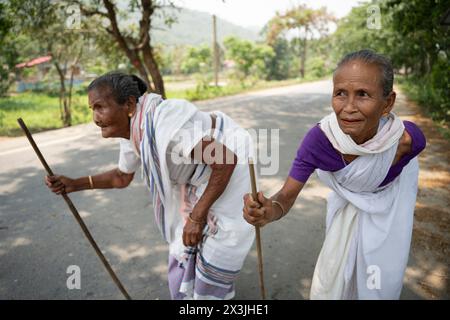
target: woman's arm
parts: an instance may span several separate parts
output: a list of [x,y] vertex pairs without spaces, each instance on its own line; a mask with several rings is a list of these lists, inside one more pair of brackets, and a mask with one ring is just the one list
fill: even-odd
[[[204,192],[194,207],[189,219],[188,219],[184,228],[183,237],[183,243],[187,246],[195,246],[201,240],[203,228],[206,223],[207,216],[210,208],[214,203],[222,194],[226,188],[230,180],[237,163],[237,156],[222,144],[217,142],[213,139],[203,139],[191,152],[192,158],[210,166],[212,170],[210,178]],[[201,148],[201,152],[195,152],[196,148]]]
[[[56,175],[52,176],[45,176],[45,184],[50,188],[53,193],[60,194],[63,192],[68,193],[90,189],[91,189],[90,181],[88,176],[73,179],[62,175]],[[118,168],[96,175],[91,176],[93,185],[93,189],[123,188],[127,187],[133,179],[135,173],[129,173],[131,174],[121,172]]]
[[[244,206],[243,211],[245,220],[252,225],[263,226],[270,222],[277,220],[287,214],[292,207],[304,185],[304,183],[296,180],[291,177],[288,177],[284,185],[275,195],[270,198],[265,198],[262,192],[258,192],[258,202],[254,200],[250,194],[246,194],[244,197]],[[277,201],[280,204],[276,204]]]
[[[209,210],[216,200],[221,196],[229,182],[237,162],[237,156],[222,144],[210,139],[201,141],[202,153],[201,152],[202,158],[196,160],[200,160],[203,163],[209,165],[212,171],[206,188],[193,210],[191,217],[197,220],[205,220]],[[191,154],[191,155],[195,160],[195,147]]]

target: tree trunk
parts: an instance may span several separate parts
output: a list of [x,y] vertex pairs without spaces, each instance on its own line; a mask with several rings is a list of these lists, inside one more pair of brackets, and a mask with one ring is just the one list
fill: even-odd
[[73,85],[74,75],[73,66],[71,69],[69,85],[68,98],[68,105],[69,109],[71,109],[72,95]]
[[142,13],[142,18],[139,23],[139,36],[134,38],[121,32],[117,18],[116,7],[115,3],[111,0],[103,0],[103,2],[106,12],[102,12],[94,8],[89,8],[80,4],[80,8],[81,12],[89,16],[98,15],[108,18],[111,24],[110,28],[105,29],[115,40],[120,48],[125,54],[131,63],[136,69],[141,77],[146,82],[149,91],[160,93],[165,99],[165,92],[163,79],[153,53],[153,49],[150,44],[150,35],[151,17],[158,6],[154,0],[140,0],[140,9]]
[[71,114],[70,105],[68,105],[68,99],[66,94],[65,79],[65,74],[57,62],[53,62],[57,70],[60,80],[60,106],[62,102],[62,106],[63,105],[61,117],[64,127],[72,126],[71,125]]
[[151,76],[154,86],[155,92],[159,94],[164,98],[166,98],[164,83],[158,66],[154,57],[152,48],[148,40],[143,47],[142,51],[145,65]]
[[70,80],[69,85],[69,91],[68,106],[69,110],[71,110],[72,94],[73,86],[74,74],[74,70],[76,66],[81,58],[83,51],[83,47],[81,47],[79,52],[71,66]]
[[103,0],[104,5],[107,10],[107,16],[111,24],[111,30],[107,30],[116,40],[119,46],[124,52],[133,66],[137,69],[139,73],[143,80],[147,83],[148,87],[151,91],[154,91],[149,80],[148,74],[146,69],[140,58],[137,50],[131,50],[125,38],[120,31],[118,23],[116,18],[116,14],[114,4],[109,0]]
[[[134,54],[130,56],[128,56],[128,57],[130,61],[133,65],[138,71],[140,76],[146,83],[149,90],[153,92],[155,91],[155,89],[152,85],[152,83],[149,78],[149,76],[145,67],[138,54]],[[126,54],[126,49],[125,52]]]

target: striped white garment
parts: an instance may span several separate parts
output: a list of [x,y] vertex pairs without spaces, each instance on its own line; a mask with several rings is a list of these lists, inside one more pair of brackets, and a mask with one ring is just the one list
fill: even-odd
[[[240,163],[236,167],[224,193],[211,207],[208,217],[208,224],[205,228],[203,242],[196,248],[186,248],[182,242],[182,235],[186,217],[184,210],[186,195],[183,190],[189,190],[190,199],[195,199],[189,206],[195,206],[195,202],[201,197],[208,183],[211,170],[209,166],[199,164],[188,184],[176,184],[171,181],[166,152],[170,142],[180,129],[198,110],[194,105],[184,100],[169,99],[165,101],[155,94],[148,94],[138,100],[140,105],[135,116],[136,121],[132,121],[132,132],[131,139],[135,144],[135,149],[139,143],[140,157],[144,178],[149,189],[152,193],[156,222],[164,238],[169,244],[169,254],[181,267],[177,271],[183,270],[177,290],[187,299],[226,299],[234,297],[234,283],[254,240],[254,228],[242,218],[242,197],[250,188],[250,180],[247,164],[248,157],[252,155],[251,139],[249,134],[223,113],[216,111],[216,129],[212,138],[224,145],[236,154]],[[202,283],[211,287],[205,291],[204,286],[195,288],[195,279],[201,279]],[[186,272],[195,272],[195,277],[187,276]],[[226,292],[224,296],[215,294],[217,291]],[[190,267],[194,258],[194,268]]]

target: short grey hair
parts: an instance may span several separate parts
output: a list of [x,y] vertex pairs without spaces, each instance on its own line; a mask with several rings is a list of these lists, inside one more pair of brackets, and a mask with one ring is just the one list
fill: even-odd
[[393,91],[394,73],[392,64],[390,60],[386,57],[373,51],[368,49],[352,52],[344,56],[340,61],[334,71],[333,76],[338,69],[349,62],[357,60],[361,61],[367,64],[374,64],[378,66],[380,70],[382,76],[381,83],[383,91],[383,97],[386,98]]
[[111,90],[112,95],[114,99],[119,105],[123,105],[127,101],[130,96],[134,96],[137,101],[142,95],[146,93],[147,89],[147,85],[142,79],[135,75],[129,75],[124,73],[118,72],[109,72],[97,78],[90,83],[87,89],[88,92],[95,89],[102,88],[107,88]]

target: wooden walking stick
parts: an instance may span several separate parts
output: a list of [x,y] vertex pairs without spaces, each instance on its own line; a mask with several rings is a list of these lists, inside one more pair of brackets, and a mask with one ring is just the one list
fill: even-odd
[[[266,299],[266,295],[264,283],[263,269],[263,265],[262,248],[261,244],[260,227],[255,225],[256,238],[257,252],[258,259],[259,275],[259,281],[262,299],[264,300]],[[249,167],[251,182],[252,196],[255,201],[258,201],[257,192],[256,180],[253,159],[249,157],[249,164],[248,162]]]
[[[92,246],[113,280],[127,300],[131,300],[131,298],[120,281],[116,275],[105,257],[101,251],[93,238],[84,222],[70,199],[67,194],[61,193],[62,197],[66,202],[85,235]],[[31,134],[25,124],[23,120],[20,118],[17,120],[28,139],[35,152],[49,175],[54,175],[36,144]]]

